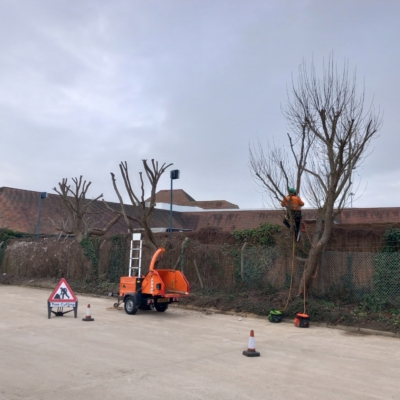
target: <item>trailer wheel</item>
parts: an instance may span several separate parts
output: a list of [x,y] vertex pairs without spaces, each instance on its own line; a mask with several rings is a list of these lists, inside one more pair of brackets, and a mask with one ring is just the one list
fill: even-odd
[[168,304],[162,303],[164,304],[155,303],[154,306],[158,313],[159,312],[165,312],[168,308]]
[[128,296],[125,300],[124,305],[124,309],[127,314],[134,315],[138,310],[138,301],[137,296]]

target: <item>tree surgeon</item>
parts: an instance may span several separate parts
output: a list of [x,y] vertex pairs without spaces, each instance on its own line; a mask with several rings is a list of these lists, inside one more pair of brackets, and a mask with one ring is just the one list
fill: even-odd
[[[290,230],[291,224],[290,226],[290,221],[294,221],[295,235],[297,241],[299,241],[302,216],[301,208],[304,206],[304,202],[302,200],[297,194],[296,190],[293,188],[289,188],[288,192],[289,194],[281,201],[281,205],[287,209],[287,213],[284,218],[283,222]],[[290,218],[289,212],[292,216]]]

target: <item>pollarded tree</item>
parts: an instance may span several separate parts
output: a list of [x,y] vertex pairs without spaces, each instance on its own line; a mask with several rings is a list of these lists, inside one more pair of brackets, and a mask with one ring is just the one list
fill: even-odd
[[103,197],[103,193],[94,199],[90,200],[86,198],[87,192],[92,182],[87,182],[81,177],[71,178],[74,184],[73,188],[68,182],[67,178],[63,178],[59,185],[59,190],[54,186],[53,190],[61,196],[64,208],[67,214],[67,218],[58,226],[53,222],[57,230],[69,235],[74,235],[78,242],[82,242],[82,240],[91,236],[104,236],[112,226],[120,219],[120,215],[116,215],[115,217],[104,223],[105,227],[99,228],[99,215],[104,213],[108,210],[105,208],[101,211],[93,211],[93,207],[98,200]]
[[289,187],[294,186],[299,194],[302,189],[302,194],[316,211],[315,228],[311,237],[311,248],[306,261],[305,270],[298,292],[303,293],[303,288],[309,289],[322,254],[330,238],[335,217],[340,214],[349,201],[354,173],[368,154],[368,148],[372,140],[376,137],[382,121],[380,113],[375,111],[372,105],[365,111],[364,104],[364,90],[357,92],[356,73],[350,76],[347,62],[339,71],[331,55],[323,70],[322,77],[318,77],[313,62],[308,70],[305,61],[300,65],[297,83],[292,81],[291,91],[288,95],[288,103],[283,113],[287,120],[291,132],[288,136],[289,150],[272,145],[265,152],[259,142],[256,148],[250,149],[250,169],[257,182],[265,189],[271,200],[278,204],[287,193]]
[[149,243],[152,247],[157,248],[158,244],[150,226],[151,219],[156,203],[155,201],[157,185],[160,178],[167,168],[174,164],[167,164],[163,163],[160,168],[158,162],[153,160],[152,158],[150,167],[146,160],[142,160],[145,172],[151,187],[150,202],[145,202],[145,189],[142,171],[139,174],[141,185],[140,196],[135,192],[131,184],[127,162],[121,162],[119,165],[124,184],[133,208],[133,214],[127,213],[124,205],[123,200],[116,183],[115,173],[111,173],[114,189],[120,201],[121,211],[117,211],[107,206],[110,210],[119,215],[123,216],[128,228],[128,232],[132,233],[135,228],[133,223],[137,223],[142,228],[143,228],[149,240]]

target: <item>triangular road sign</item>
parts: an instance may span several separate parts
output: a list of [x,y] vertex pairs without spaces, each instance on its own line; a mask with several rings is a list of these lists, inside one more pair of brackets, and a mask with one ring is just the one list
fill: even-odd
[[77,302],[77,299],[75,295],[68,284],[65,278],[62,278],[56,287],[51,294],[48,300],[51,303],[64,303],[71,304]]

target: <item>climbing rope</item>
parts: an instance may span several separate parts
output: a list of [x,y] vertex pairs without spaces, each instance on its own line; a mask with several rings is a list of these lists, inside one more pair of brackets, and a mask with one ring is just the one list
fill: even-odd
[[292,256],[291,276],[290,281],[290,285],[289,292],[286,304],[284,310],[278,310],[282,312],[285,311],[288,307],[291,296],[292,286],[293,281],[294,263],[295,244],[295,237],[293,237]]
[[[295,250],[296,242],[295,237],[293,237],[292,254],[292,263],[291,267],[290,284],[288,296],[285,307],[282,309],[277,311],[283,312],[288,308],[289,302],[291,298],[291,294],[293,285],[294,265],[295,255]],[[305,263],[304,265],[303,280],[304,284],[303,295],[303,313],[306,314],[306,284],[305,273],[306,269],[305,268]],[[307,230],[305,230],[312,246],[313,246],[310,238],[308,234]],[[315,274],[316,275],[312,277],[314,278],[317,275]]]
[[304,283],[303,296],[304,305],[303,310],[303,314],[306,314],[306,278],[305,271],[306,273],[305,265],[304,263],[304,268],[303,279]]

